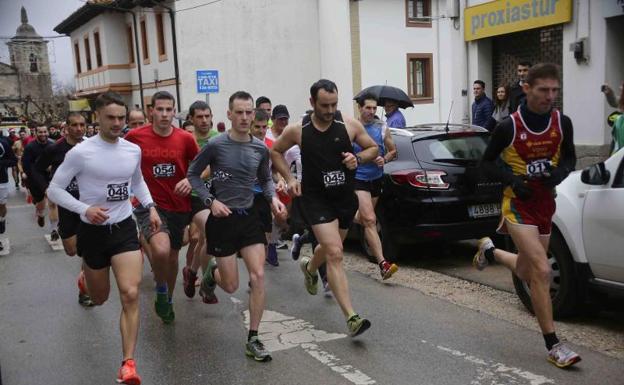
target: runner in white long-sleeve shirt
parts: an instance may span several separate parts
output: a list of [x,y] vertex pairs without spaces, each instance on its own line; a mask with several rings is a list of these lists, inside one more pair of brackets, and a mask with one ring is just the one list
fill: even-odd
[[[139,286],[142,276],[142,261],[135,223],[132,217],[132,207],[128,197],[131,190],[144,207],[150,208],[150,219],[153,230],[157,231],[161,224],[151,196],[141,174],[141,151],[138,146],[120,138],[126,115],[126,105],[117,93],[108,92],[99,96],[95,101],[96,112],[100,125],[99,134],[85,141],[68,152],[64,161],[57,170],[48,188],[48,197],[57,204],[80,215],[82,222],[77,235],[77,245],[83,257],[85,282],[87,291],[96,305],[102,305],[107,299],[110,291],[109,266],[113,270],[119,290],[122,307],[120,326],[122,339],[123,361],[116,380],[120,383],[137,385],[141,382],[135,367],[134,356],[139,324],[139,303],[138,298]],[[80,201],[64,190],[75,177],[80,190]]]

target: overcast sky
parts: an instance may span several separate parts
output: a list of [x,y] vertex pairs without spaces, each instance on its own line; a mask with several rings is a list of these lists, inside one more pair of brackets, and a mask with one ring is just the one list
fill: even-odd
[[[20,11],[22,5],[26,8],[30,25],[34,27],[38,34],[45,37],[59,35],[52,29],[73,12],[82,6],[85,2],[78,0],[0,0],[0,62],[11,64],[6,44],[7,40],[14,36],[17,28],[21,24]],[[73,84],[73,69],[71,47],[69,36],[60,38],[49,38],[48,49],[52,73],[62,82]]]

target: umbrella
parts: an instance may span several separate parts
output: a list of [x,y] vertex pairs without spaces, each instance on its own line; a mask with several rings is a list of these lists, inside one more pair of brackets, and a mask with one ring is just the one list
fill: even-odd
[[364,89],[355,96],[353,100],[359,101],[361,97],[366,94],[370,94],[374,95],[377,99],[379,105],[383,106],[387,100],[391,100],[397,102],[399,108],[414,107],[413,103],[408,95],[402,90],[396,87],[385,85],[374,85],[376,86],[371,86]]

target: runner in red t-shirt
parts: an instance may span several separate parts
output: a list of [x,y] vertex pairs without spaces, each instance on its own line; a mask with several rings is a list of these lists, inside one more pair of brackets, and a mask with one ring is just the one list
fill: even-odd
[[184,230],[190,221],[191,204],[190,197],[191,187],[186,177],[188,167],[199,151],[196,141],[190,133],[172,126],[172,121],[175,114],[175,101],[172,95],[165,91],[160,91],[152,96],[152,124],[132,130],[126,135],[125,139],[138,145],[142,151],[141,169],[162,221],[162,225],[158,233],[152,233],[149,224],[149,211],[141,206],[137,207],[134,212],[143,237],[149,244],[149,250],[156,283],[156,292],[155,309],[158,316],[166,323],[171,323],[175,317],[173,309],[172,298],[178,271],[178,255],[183,242]]

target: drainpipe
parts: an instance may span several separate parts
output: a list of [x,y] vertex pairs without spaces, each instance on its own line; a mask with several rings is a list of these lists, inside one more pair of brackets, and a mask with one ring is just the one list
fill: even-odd
[[173,9],[163,4],[159,5],[164,8],[168,11],[170,17],[172,38],[173,51],[174,61],[174,75],[176,80],[175,84],[176,88],[176,94],[178,102],[178,108],[181,112],[182,109],[181,104],[181,100],[179,82],[179,71],[178,58],[177,43],[175,21],[175,13]]

